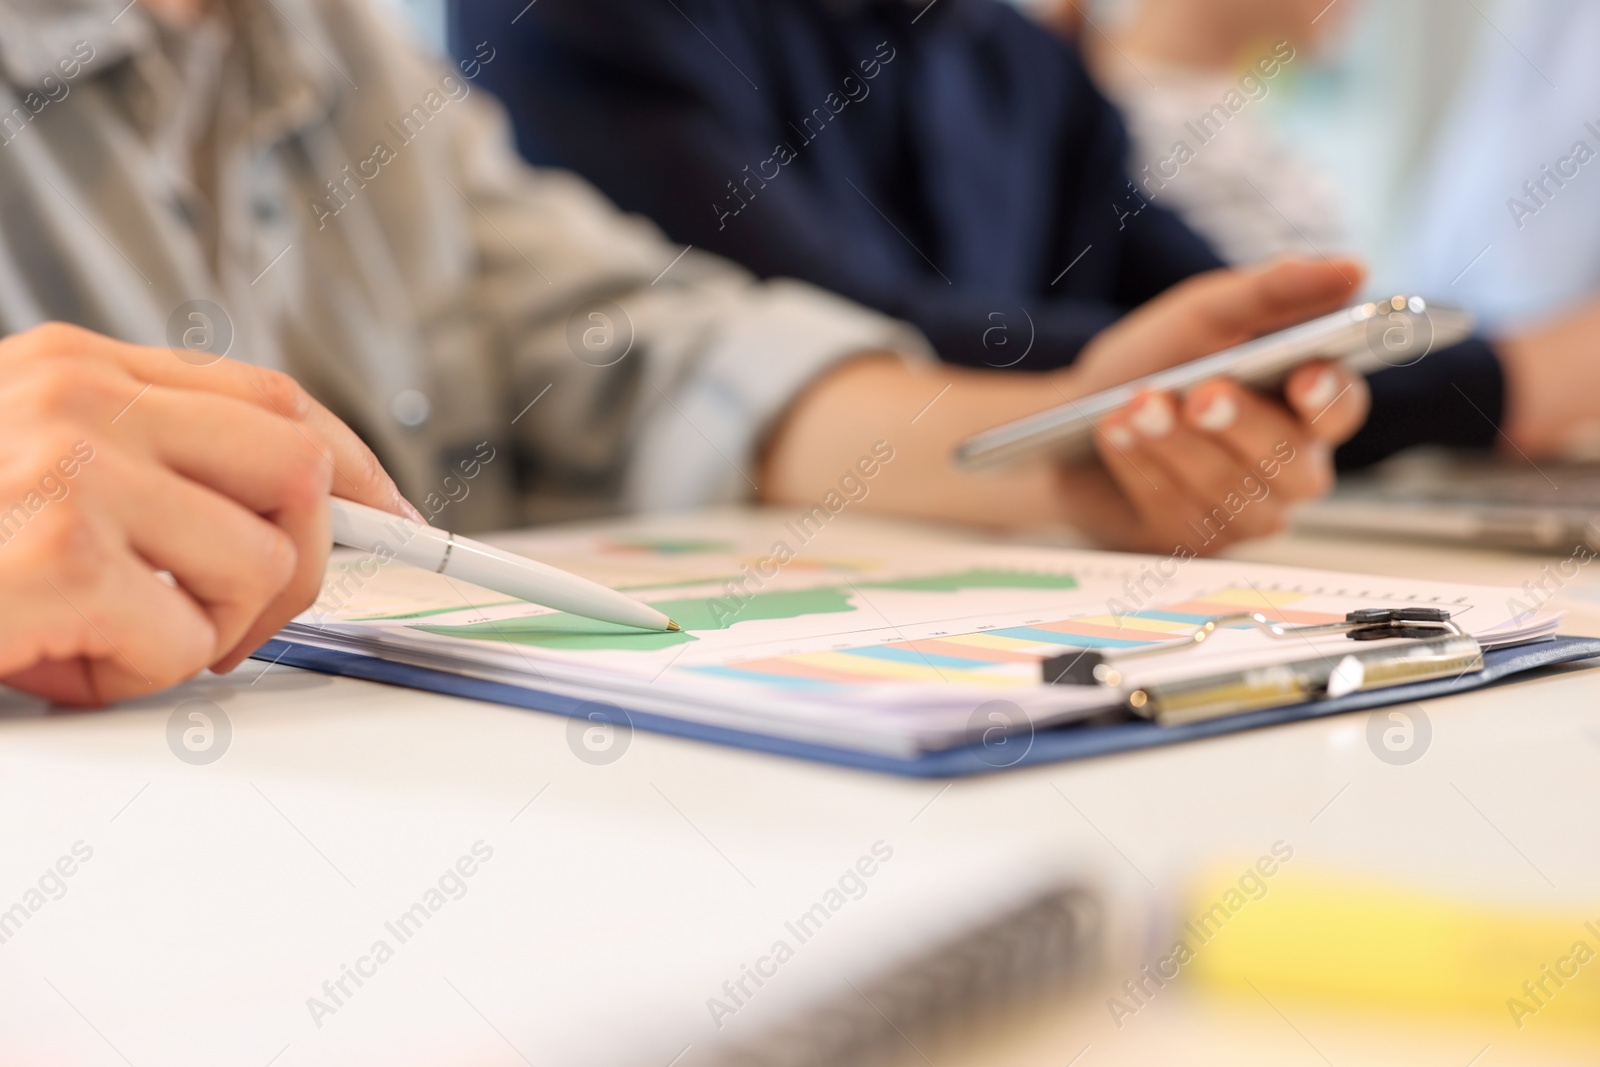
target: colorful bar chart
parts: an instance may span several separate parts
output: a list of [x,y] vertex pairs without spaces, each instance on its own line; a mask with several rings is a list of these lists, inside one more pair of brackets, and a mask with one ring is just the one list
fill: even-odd
[[1107,614],[818,652],[805,652],[733,662],[721,666],[696,668],[703,673],[782,686],[807,688],[894,683],[948,683],[999,687],[1037,684],[1037,664],[1070,648],[1095,649],[1135,648],[1185,637],[1197,626],[1216,618],[1248,611],[1259,613],[1271,621],[1302,625],[1339,621],[1343,614],[1292,609],[1306,594],[1231,586],[1203,597],[1117,615]]

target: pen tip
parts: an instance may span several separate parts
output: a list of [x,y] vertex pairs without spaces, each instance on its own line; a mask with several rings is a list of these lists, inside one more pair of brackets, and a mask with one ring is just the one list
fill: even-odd
[[671,632],[680,632],[683,628],[675,621],[668,619],[667,630]]

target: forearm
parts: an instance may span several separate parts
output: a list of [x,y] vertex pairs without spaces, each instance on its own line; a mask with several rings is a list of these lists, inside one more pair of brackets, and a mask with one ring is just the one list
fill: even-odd
[[892,458],[880,463],[861,506],[879,512],[1008,528],[1061,524],[1066,520],[1053,467],[1041,462],[975,474],[960,472],[949,457],[967,435],[1057,404],[1071,391],[1067,376],[1029,377],[1027,389],[1019,379],[953,367],[911,363],[888,353],[869,353],[845,363],[813,384],[789,410],[769,440],[759,480],[764,503],[813,505],[821,501],[864,458],[892,451]]

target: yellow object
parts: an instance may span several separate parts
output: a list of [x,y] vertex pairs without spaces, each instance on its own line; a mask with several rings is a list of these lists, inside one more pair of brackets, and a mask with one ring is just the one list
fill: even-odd
[[1297,998],[1335,1007],[1350,1006],[1411,1013],[1421,1010],[1471,1015],[1477,1022],[1504,1025],[1508,1031],[1569,1025],[1600,1031],[1600,903],[1584,914],[1536,913],[1446,897],[1297,867],[1290,863],[1269,880],[1258,898],[1240,892],[1237,872],[1203,880],[1191,897],[1177,937],[1188,943],[1194,958],[1184,968],[1198,985],[1271,998]]

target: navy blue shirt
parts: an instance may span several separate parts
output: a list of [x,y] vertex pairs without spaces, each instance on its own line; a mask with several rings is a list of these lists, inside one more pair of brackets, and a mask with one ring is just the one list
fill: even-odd
[[[465,57],[486,40],[497,52],[479,80],[510,104],[520,148],[531,162],[580,171],[624,208],[650,215],[675,240],[724,254],[762,275],[801,278],[918,325],[946,361],[1042,371],[1069,363],[1094,333],[1187,276],[1222,265],[1213,251],[1174,216],[1136,196],[1125,172],[1126,134],[1111,104],[1095,89],[1073,47],[998,0],[937,0],[930,8],[900,0],[538,0],[458,0],[451,16],[452,39]],[[1475,344],[1373,380],[1380,411],[1340,458],[1364,463],[1412,442],[1486,444],[1494,430],[1450,384],[1455,381],[1492,420],[1502,406],[1499,365],[1485,345]]]

